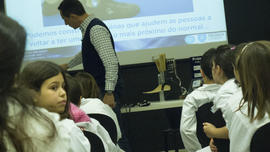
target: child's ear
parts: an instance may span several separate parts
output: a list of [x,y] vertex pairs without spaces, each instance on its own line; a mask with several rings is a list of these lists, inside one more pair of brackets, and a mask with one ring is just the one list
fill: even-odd
[[30,93],[31,91],[31,94],[34,104],[38,104],[37,103],[39,99],[39,96],[38,92],[35,91],[31,89]]
[[200,74],[201,72],[202,77],[205,77],[205,75],[202,69],[200,69]]
[[78,108],[81,104],[81,102],[82,96],[80,96],[80,101],[79,99]]
[[35,96],[33,99],[34,103],[37,103],[38,101],[38,100]]
[[217,73],[221,73],[223,71],[219,65],[216,65],[216,69]]

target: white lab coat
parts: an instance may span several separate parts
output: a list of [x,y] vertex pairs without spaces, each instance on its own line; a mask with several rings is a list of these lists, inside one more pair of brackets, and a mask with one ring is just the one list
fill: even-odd
[[196,134],[197,126],[196,112],[198,108],[207,103],[212,102],[216,94],[216,93],[220,87],[220,85],[214,84],[204,84],[204,85],[198,88],[192,92],[192,93],[187,96],[183,103],[181,118],[180,127],[180,132],[185,148],[188,152],[194,152],[202,148],[202,147],[198,139]]
[[214,114],[217,110],[222,108],[227,103],[229,98],[236,92],[239,90],[239,86],[235,83],[235,79],[230,79],[228,80],[221,86],[216,95],[213,101],[213,105],[214,104],[211,109],[211,110]]
[[100,99],[96,98],[82,98],[81,101],[80,109],[81,109],[87,114],[103,114],[107,116],[108,116],[113,119],[116,125],[117,133],[117,139],[118,141],[121,137],[121,133],[119,125],[118,120],[115,113],[114,112],[111,107],[110,107],[106,104],[103,103]]
[[[229,131],[230,147],[230,152],[249,152],[250,150],[250,144],[252,137],[258,128],[264,125],[269,122],[270,122],[269,116],[267,113],[265,116],[262,120],[256,120],[251,123],[250,124],[250,120],[247,116],[248,111],[247,109],[248,107],[246,102],[241,109],[241,111],[237,109],[239,109],[239,105],[242,98],[242,92],[240,87],[228,100],[225,104],[220,102],[217,102],[217,107],[220,107],[223,114],[223,116],[226,122],[226,127],[227,127]],[[256,108],[255,110],[255,115],[256,113]]]
[[77,126],[85,128],[84,129],[84,131],[88,131],[93,133],[97,135],[101,140],[102,141],[104,146],[105,152],[118,152],[118,148],[112,141],[110,137],[110,136],[106,130],[96,119],[92,118],[91,117],[91,122],[82,122],[76,123]]
[[[50,131],[48,129],[46,126],[46,121],[42,121],[41,119],[36,119],[31,115],[24,115],[25,121],[25,129],[27,135],[32,139],[33,147],[35,152],[61,152],[59,151],[66,152],[90,152],[90,144],[88,140],[84,135],[82,131],[78,128],[72,120],[65,119],[60,121],[60,115],[55,113],[49,112],[43,108],[36,108],[42,113],[50,119],[54,123],[57,133],[57,137],[53,140],[46,140],[46,137]],[[18,121],[22,121],[18,115],[20,115],[21,107],[16,101],[14,105],[13,103],[8,104],[9,112],[9,119],[14,122]],[[8,137],[5,137],[5,141],[7,146],[7,151],[12,152],[16,151]],[[44,138],[46,142],[43,141]]]

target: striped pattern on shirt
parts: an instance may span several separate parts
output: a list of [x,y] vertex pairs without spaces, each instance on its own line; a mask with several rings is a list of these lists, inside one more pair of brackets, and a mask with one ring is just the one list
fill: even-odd
[[[118,76],[118,59],[113,48],[113,46],[111,42],[110,35],[109,31],[105,28],[99,25],[96,25],[91,28],[90,33],[90,39],[101,59],[105,68],[106,73],[105,74],[105,90],[110,90],[114,91],[115,86],[117,82]],[[77,65],[82,63],[82,53],[80,52],[68,63],[68,67],[71,68]],[[94,18],[94,16],[88,16],[83,22],[80,26],[80,29],[82,33],[82,38],[84,37],[87,27],[89,24]]]

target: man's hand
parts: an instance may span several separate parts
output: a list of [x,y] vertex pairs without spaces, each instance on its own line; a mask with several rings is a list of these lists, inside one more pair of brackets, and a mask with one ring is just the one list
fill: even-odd
[[103,100],[104,104],[106,104],[110,106],[112,108],[116,107],[115,106],[115,102],[114,95],[111,93],[107,94],[109,93],[105,93]]
[[65,72],[68,68],[68,64],[62,64],[60,65],[63,70],[64,68]]

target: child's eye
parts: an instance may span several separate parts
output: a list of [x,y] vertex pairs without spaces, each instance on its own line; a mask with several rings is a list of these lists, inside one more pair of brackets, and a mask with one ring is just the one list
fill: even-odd
[[51,89],[56,91],[57,90],[57,86],[53,86],[49,89]]

